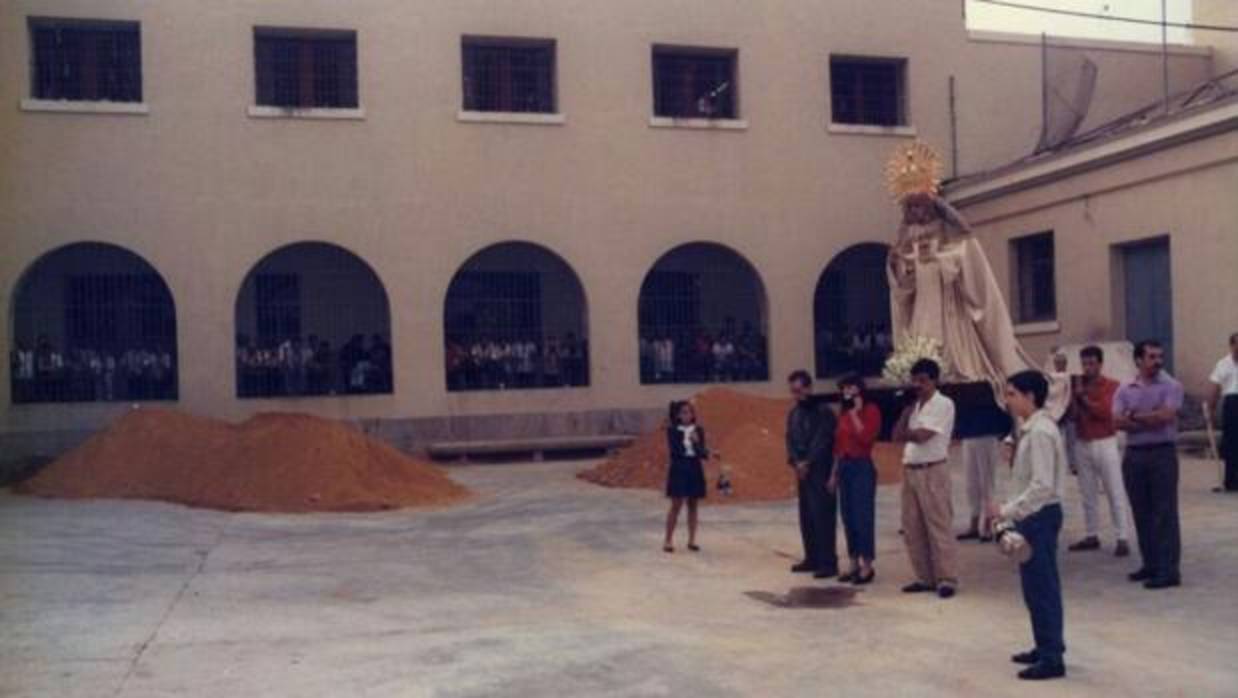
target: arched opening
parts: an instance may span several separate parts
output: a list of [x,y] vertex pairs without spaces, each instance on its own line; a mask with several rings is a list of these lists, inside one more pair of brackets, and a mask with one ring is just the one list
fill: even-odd
[[818,377],[834,377],[850,373],[872,376],[880,375],[885,360],[893,349],[890,310],[890,295],[885,268],[888,246],[877,243],[863,243],[851,247],[838,254],[824,270],[817,285],[814,302],[814,323],[816,370]]
[[548,388],[588,386],[589,382],[589,353],[585,294],[577,275],[561,257],[539,245],[523,242],[508,242],[491,245],[470,257],[453,276],[445,301],[444,326],[447,389],[451,391]]
[[159,273],[141,257],[116,245],[95,242],[73,243],[43,255],[24,273],[14,292],[11,363],[11,395],[13,403],[175,400],[177,396],[176,312],[170,290]]
[[389,301],[381,281],[368,264],[348,250],[330,243],[302,242],[281,247],[263,258],[246,274],[235,304],[236,342],[236,381],[238,398],[263,397],[392,393],[393,385]]
[[714,243],[690,243],[672,249],[658,260],[643,280],[638,303],[640,377],[642,383],[696,383],[769,380],[765,291],[762,282],[753,266],[733,250]]

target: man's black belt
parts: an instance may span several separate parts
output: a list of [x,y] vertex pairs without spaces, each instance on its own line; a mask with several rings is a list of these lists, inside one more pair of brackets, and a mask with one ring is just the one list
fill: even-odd
[[1126,448],[1129,450],[1149,450],[1169,448],[1176,448],[1176,444],[1172,442],[1160,442],[1162,443],[1148,444],[1128,444]]

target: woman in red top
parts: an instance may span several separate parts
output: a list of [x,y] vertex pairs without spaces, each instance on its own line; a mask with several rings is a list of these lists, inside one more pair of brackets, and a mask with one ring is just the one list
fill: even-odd
[[835,442],[836,465],[828,485],[831,491],[839,491],[841,513],[852,570],[839,577],[840,581],[861,585],[870,583],[874,580],[876,468],[872,460],[872,450],[881,429],[881,414],[877,406],[865,400],[863,380],[857,376],[849,376],[839,382],[842,393],[842,411],[837,423]]

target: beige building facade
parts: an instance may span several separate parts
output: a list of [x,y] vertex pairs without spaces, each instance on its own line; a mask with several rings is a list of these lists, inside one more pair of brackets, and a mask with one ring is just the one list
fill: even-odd
[[[0,13],[0,241],[0,290],[9,319],[0,326],[0,345],[16,347],[15,304],[26,273],[45,255],[75,243],[104,242],[137,254],[160,274],[175,304],[176,408],[231,420],[268,410],[295,410],[370,423],[407,446],[431,437],[622,430],[700,385],[643,385],[639,376],[638,300],[644,279],[661,257],[691,242],[731,251],[754,275],[760,330],[767,342],[769,378],[742,383],[747,391],[781,393],[783,375],[814,360],[814,292],[830,260],[857,244],[889,241],[897,212],[883,188],[882,167],[893,146],[916,136],[944,153],[949,175],[990,170],[1029,153],[1040,131],[1042,46],[1037,38],[968,33],[959,4],[930,0],[747,3],[683,2],[568,3],[262,1],[191,2],[15,0]],[[254,265],[283,246],[316,241],[342,247],[369,267],[388,304],[393,389],[385,394],[283,398],[238,398],[235,368],[238,298]],[[445,301],[456,274],[475,254],[506,242],[526,242],[554,254],[577,280],[583,317],[577,325],[588,339],[588,386],[527,390],[449,391],[445,377]],[[1185,196],[1168,207],[1151,201],[1139,186],[1078,185],[1103,195],[1056,194],[1038,205],[1038,190],[966,206],[992,244],[995,266],[1004,274],[1003,238],[1046,225],[1065,234],[1085,215],[1099,220],[1104,245],[1182,229],[1181,220],[1209,220],[1196,236],[1208,276],[1191,272],[1196,255],[1174,254],[1175,305],[1233,310],[1236,298],[1201,290],[1234,268],[1235,245],[1226,245],[1226,192],[1233,193],[1233,161],[1219,165],[1217,142],[1233,154],[1233,134],[1174,150],[1173,179],[1136,159],[1120,166],[1132,180],[1181,183]],[[126,105],[33,98],[31,18],[124,20],[140,25],[142,98]],[[255,103],[255,27],[356,32],[357,106],[345,109],[271,109]],[[547,114],[478,113],[462,109],[461,47],[464,36],[535,40],[554,45],[554,109]],[[655,118],[651,72],[655,47],[704,47],[734,56],[734,119]],[[1086,54],[1100,75],[1084,130],[1158,98],[1162,60],[1159,47],[1054,40],[1057,55]],[[15,403],[7,391],[0,399],[0,438],[8,454],[54,452],[113,419],[129,402]],[[859,126],[831,121],[830,63],[835,56],[894,59],[903,64],[900,125]],[[1213,75],[1213,53],[1206,47],[1170,46],[1168,64],[1172,84],[1181,89]],[[1110,324],[1096,313],[1105,303],[1064,302],[1061,334],[1080,335]],[[1108,297],[1089,274],[1107,253],[1093,250],[1059,268],[1060,280]],[[1212,348],[1179,332],[1178,358],[1189,378]],[[0,382],[9,385],[14,368],[6,363]]]

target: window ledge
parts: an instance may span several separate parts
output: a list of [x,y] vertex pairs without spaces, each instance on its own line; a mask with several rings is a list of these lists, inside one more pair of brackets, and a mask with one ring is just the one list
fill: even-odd
[[1060,323],[1056,320],[1047,321],[1015,324],[1014,331],[1017,336],[1051,334],[1060,332]]
[[300,108],[263,105],[250,105],[248,109],[248,116],[252,118],[276,118],[334,120],[363,120],[365,116],[364,108]]
[[110,114],[143,115],[149,114],[149,105],[144,102],[127,102],[70,100],[21,99],[20,104],[20,110],[30,112],[81,113]]
[[828,132],[835,134],[880,136],[909,137],[914,137],[919,134],[915,126],[882,126],[876,125],[831,123],[827,127]]
[[566,121],[565,115],[561,113],[527,112],[495,112],[462,110],[457,113],[457,121],[468,123],[489,123],[539,125],[563,125]]
[[695,118],[684,118],[652,116],[649,121],[650,127],[659,128],[678,128],[708,130],[747,130],[749,125],[746,119],[717,119]]

